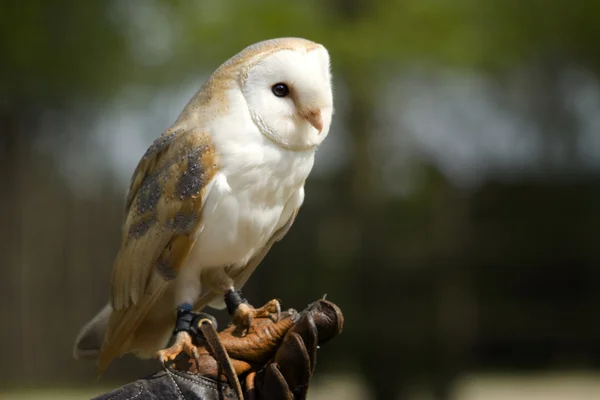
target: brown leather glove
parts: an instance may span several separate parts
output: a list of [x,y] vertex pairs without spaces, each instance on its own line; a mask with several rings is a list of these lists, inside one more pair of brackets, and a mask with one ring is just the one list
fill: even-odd
[[135,396],[136,400],[161,398],[212,399],[235,399],[242,395],[246,399],[306,399],[309,383],[315,369],[317,347],[342,332],[343,316],[337,305],[325,300],[318,300],[300,312],[284,312],[276,323],[266,317],[254,319],[248,333],[243,336],[233,325],[217,333],[210,323],[201,324],[201,330],[205,338],[200,341],[197,360],[181,354],[174,364],[151,377],[139,380],[98,398],[119,400]]
[[[317,347],[339,333],[343,324],[343,315],[337,306],[327,300],[317,300],[300,313],[292,312],[283,313],[277,323],[265,318],[255,319],[251,327],[245,336],[232,325],[218,334],[219,340],[229,356],[235,374],[244,384],[245,398],[268,399],[302,399],[306,397],[310,379],[315,369]],[[228,380],[225,370],[227,361],[222,359],[223,354],[219,355],[218,344],[213,345],[207,336],[207,343],[199,347],[198,366],[195,360],[186,357],[175,365],[176,369],[222,381]],[[235,386],[233,382],[228,383]]]

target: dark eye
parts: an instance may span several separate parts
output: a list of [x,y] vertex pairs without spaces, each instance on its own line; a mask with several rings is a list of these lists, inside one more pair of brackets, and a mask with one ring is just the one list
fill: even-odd
[[278,83],[272,86],[272,91],[275,96],[280,97],[284,97],[288,95],[289,93],[289,89],[287,85],[283,83]]

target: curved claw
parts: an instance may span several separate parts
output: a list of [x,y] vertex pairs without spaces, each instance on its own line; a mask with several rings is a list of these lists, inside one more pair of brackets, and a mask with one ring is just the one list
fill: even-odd
[[266,303],[262,308],[256,309],[255,318],[273,318],[276,323],[281,317],[281,303],[278,299],[274,299]]
[[276,299],[271,301],[276,302],[276,306],[275,315],[274,321],[277,322],[280,320],[281,316],[281,302],[278,300]]
[[234,312],[232,322],[242,330],[242,336],[248,334],[253,318],[272,318],[276,323],[281,317],[281,304],[279,300],[274,299],[257,309],[246,303],[240,304]]
[[190,356],[193,356],[194,360],[196,363],[196,368],[199,369],[200,367],[200,356],[198,351],[196,347],[192,345],[192,355]]
[[173,361],[179,354],[183,352],[189,356],[194,358],[198,363],[199,357],[197,349],[193,344],[191,335],[187,332],[181,331],[177,333],[174,344],[166,349],[161,350],[157,352],[157,357],[163,365],[169,361]]

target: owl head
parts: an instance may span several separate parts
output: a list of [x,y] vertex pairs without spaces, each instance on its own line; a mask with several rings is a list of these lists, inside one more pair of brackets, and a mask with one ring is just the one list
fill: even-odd
[[205,102],[221,101],[225,98],[236,97],[235,106],[236,111],[245,111],[261,133],[279,146],[293,150],[302,150],[313,149],[321,143],[328,134],[333,112],[333,100],[329,54],[325,47],[312,41],[299,38],[280,38],[257,43],[246,48],[219,67],[207,82],[201,93]]

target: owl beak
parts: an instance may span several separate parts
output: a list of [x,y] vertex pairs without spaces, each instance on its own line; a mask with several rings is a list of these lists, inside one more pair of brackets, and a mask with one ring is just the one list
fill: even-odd
[[323,128],[323,122],[321,114],[321,111],[317,109],[318,110],[309,110],[302,115],[318,132],[320,134]]

